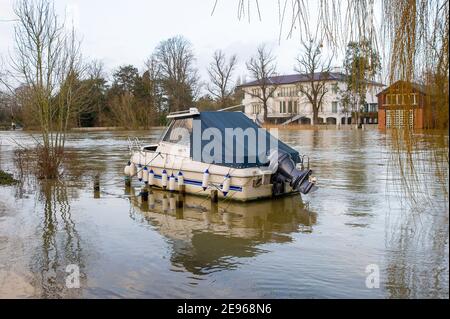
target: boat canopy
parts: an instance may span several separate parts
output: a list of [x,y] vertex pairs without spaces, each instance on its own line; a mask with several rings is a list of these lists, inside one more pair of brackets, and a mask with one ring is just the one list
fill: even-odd
[[[258,125],[241,112],[200,112],[200,114],[195,114],[189,119],[175,119],[166,135],[170,138],[180,134],[173,134],[174,128],[184,127],[188,129],[189,135],[190,152],[193,160],[236,168],[244,168],[268,165],[268,161],[267,157],[272,149],[276,148],[291,155],[291,157],[296,164],[301,162],[299,153],[294,149],[279,140]],[[181,141],[186,139],[180,138]]]

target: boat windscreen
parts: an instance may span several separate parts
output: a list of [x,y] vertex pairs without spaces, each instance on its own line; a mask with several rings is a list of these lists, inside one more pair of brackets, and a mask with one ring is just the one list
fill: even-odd
[[185,146],[189,146],[190,142],[190,138],[192,131],[192,118],[184,118],[182,119],[177,119],[172,122],[164,136],[163,141],[167,142],[174,143]]

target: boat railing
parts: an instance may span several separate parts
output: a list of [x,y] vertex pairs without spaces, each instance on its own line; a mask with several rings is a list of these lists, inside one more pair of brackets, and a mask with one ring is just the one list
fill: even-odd
[[191,116],[200,114],[197,108],[190,108],[187,110],[177,111],[169,113],[170,114],[166,117],[169,118],[179,118],[187,116]]
[[132,154],[137,151],[140,151],[142,148],[142,142],[136,137],[132,138],[128,137],[128,146],[130,154]]

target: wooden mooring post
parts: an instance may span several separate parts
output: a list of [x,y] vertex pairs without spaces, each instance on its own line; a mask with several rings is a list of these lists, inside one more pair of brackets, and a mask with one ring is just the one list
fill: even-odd
[[211,198],[211,202],[213,203],[217,203],[218,201],[218,190],[214,189],[215,190],[211,190],[210,196]]
[[181,193],[177,195],[176,200],[176,207],[179,208],[183,208],[184,206],[185,196],[184,196],[185,194],[183,193]]
[[140,195],[143,202],[147,202],[148,200],[149,192],[147,187],[145,186],[141,188]]
[[100,198],[100,179],[98,173],[94,178],[94,184],[93,188],[94,192],[94,198]]
[[124,177],[125,183],[125,187],[129,187],[127,188],[131,187],[131,177],[127,175]]
[[178,191],[180,194],[184,195],[185,193],[185,185],[183,184],[184,185],[180,185]]

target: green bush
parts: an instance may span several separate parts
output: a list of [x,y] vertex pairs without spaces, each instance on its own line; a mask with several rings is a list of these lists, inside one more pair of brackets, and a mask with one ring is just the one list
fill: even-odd
[[14,179],[12,175],[1,170],[0,171],[0,185],[11,185],[17,183],[18,181]]

